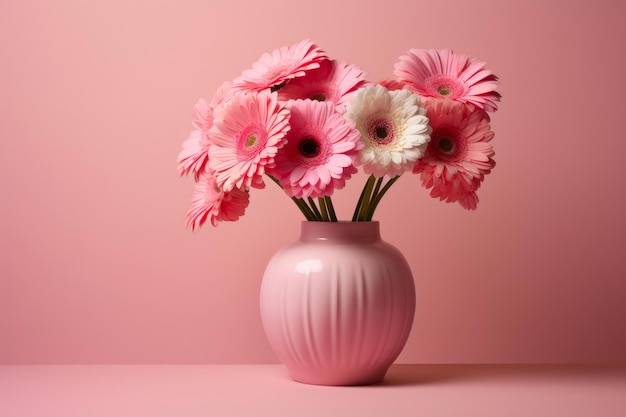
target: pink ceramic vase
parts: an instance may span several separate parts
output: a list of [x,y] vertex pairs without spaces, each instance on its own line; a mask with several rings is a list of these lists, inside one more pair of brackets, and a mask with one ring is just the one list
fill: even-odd
[[273,349],[294,380],[305,383],[323,385],[360,385],[380,382],[405,345],[412,326],[415,310],[415,286],[409,265],[399,250],[380,239],[379,222],[302,222],[300,240],[279,250],[269,261],[263,277],[260,297],[261,317],[266,334]]

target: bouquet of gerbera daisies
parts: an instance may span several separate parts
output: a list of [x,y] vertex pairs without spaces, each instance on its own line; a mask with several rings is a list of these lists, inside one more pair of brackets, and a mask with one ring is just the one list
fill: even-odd
[[178,157],[178,168],[181,175],[192,174],[196,182],[192,197],[192,206],[187,215],[187,224],[194,230],[209,220],[214,227],[221,221],[234,221],[244,214],[252,188],[264,188],[266,179],[271,179],[291,198],[309,221],[337,221],[331,198],[361,166],[368,176],[351,221],[370,221],[383,195],[404,172],[419,174],[422,186],[430,190],[430,195],[446,202],[459,202],[465,209],[475,209],[479,200],[476,193],[484,178],[494,168],[489,112],[495,112],[501,95],[496,91],[497,77],[486,69],[484,62],[447,50],[410,49],[395,65],[395,79],[372,82],[358,66],[329,58],[325,51],[307,39],[289,47],[284,47],[262,55],[259,60],[235,79],[220,86],[210,101],[200,100],[193,109],[193,130],[185,141]]

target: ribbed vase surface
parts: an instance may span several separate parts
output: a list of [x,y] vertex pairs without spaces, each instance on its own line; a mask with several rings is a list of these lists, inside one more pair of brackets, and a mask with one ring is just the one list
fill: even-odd
[[381,239],[378,222],[302,222],[300,240],[277,251],[268,263],[263,278],[260,296],[261,317],[267,337],[273,349],[294,380],[305,383],[324,385],[360,385],[380,382],[405,345],[412,326],[415,310],[415,287],[410,267],[400,251]]

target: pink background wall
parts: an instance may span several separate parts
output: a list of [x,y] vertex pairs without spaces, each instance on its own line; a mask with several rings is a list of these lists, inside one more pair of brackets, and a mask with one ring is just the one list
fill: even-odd
[[[432,200],[411,175],[401,179],[384,200],[379,212],[384,238],[404,251],[414,270],[419,296],[415,327],[399,362],[626,362],[625,176],[623,165],[626,143],[622,127],[625,106],[624,7],[620,1],[342,1],[320,0],[316,2],[199,0],[165,1],[2,0],[0,12],[0,363],[245,363],[277,361],[263,335],[257,308],[261,273],[273,251],[298,237],[300,213],[274,185],[253,192],[248,214],[239,221],[192,233],[183,226],[193,183],[176,175],[176,155],[191,126],[191,107],[199,97],[208,97],[222,81],[233,78],[265,52],[310,37],[335,57],[361,66],[374,79],[390,76],[397,57],[410,48],[445,48],[482,58],[501,79],[502,103],[493,120],[497,166],[482,188],[476,213]],[[344,218],[351,211],[364,177],[358,176],[335,201]]]

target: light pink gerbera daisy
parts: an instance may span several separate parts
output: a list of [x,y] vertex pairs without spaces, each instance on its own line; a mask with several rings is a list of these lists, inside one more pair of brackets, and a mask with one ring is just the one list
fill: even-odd
[[354,164],[361,146],[358,132],[354,127],[354,123],[335,111],[333,103],[316,101],[308,99],[290,102],[291,117],[290,121],[291,129],[287,135],[287,143],[279,152],[276,158],[277,165],[268,172],[276,178],[289,196],[300,198],[330,196],[336,190],[343,188],[346,182],[357,170]]
[[390,91],[381,85],[374,85],[359,89],[347,109],[346,117],[355,121],[356,127],[360,132],[362,142],[364,146],[360,153],[360,160],[365,173],[380,177],[387,175],[392,177],[411,170],[416,162],[423,154],[430,139],[430,129],[425,109],[420,106],[420,97],[408,90],[398,90]]
[[365,74],[358,66],[332,60],[326,60],[321,62],[319,68],[308,72],[304,77],[296,78],[287,83],[284,87],[279,90],[279,100],[302,99],[310,99],[320,101],[329,101],[335,104],[337,111],[344,113],[346,104],[355,91],[366,83]]
[[179,154],[177,159],[178,165],[178,171],[181,176],[193,173],[196,178],[204,170],[208,160],[208,154],[209,142],[208,133],[213,124],[213,114],[215,107],[227,100],[230,93],[230,83],[224,82],[218,89],[211,100],[210,104],[201,98],[193,108],[192,117],[192,124],[194,129],[183,143],[183,148]]
[[194,230],[200,228],[207,220],[216,228],[218,221],[236,221],[243,215],[249,203],[249,192],[235,188],[229,192],[224,192],[218,188],[215,179],[212,175],[203,172],[199,177],[195,185],[192,195],[192,206],[187,215],[187,226]]
[[394,72],[399,81],[407,83],[408,87],[420,95],[427,97],[446,98],[458,101],[471,103],[486,111],[496,111],[501,95],[496,91],[498,78],[491,72],[485,68],[485,63],[461,54],[455,53],[449,49],[439,50],[411,49],[396,62]]
[[233,89],[240,91],[259,91],[267,89],[277,90],[287,81],[296,77],[304,76],[307,71],[318,68],[321,61],[328,58],[326,52],[316,45],[307,39],[288,47],[282,47],[269,53],[264,53],[257,62],[253,64],[251,69],[246,70],[238,77],[233,82]]
[[431,139],[424,155],[415,166],[413,172],[419,173],[423,186],[431,189],[431,196],[447,202],[459,202],[467,209],[475,209],[478,202],[475,192],[483,181],[485,175],[491,172],[495,164],[493,159],[494,153],[490,142],[495,134],[491,131],[487,113],[469,104],[443,99],[431,99],[426,102],[427,114],[432,128]]
[[250,187],[263,188],[264,184],[262,177],[266,169],[274,164],[274,159],[279,148],[283,146],[285,135],[289,129],[289,111],[278,103],[277,94],[266,90],[258,93],[236,94],[223,106],[216,108],[214,115],[214,124],[209,133],[210,144],[209,151],[209,167],[215,174],[218,186],[227,192],[235,188],[246,189]]

